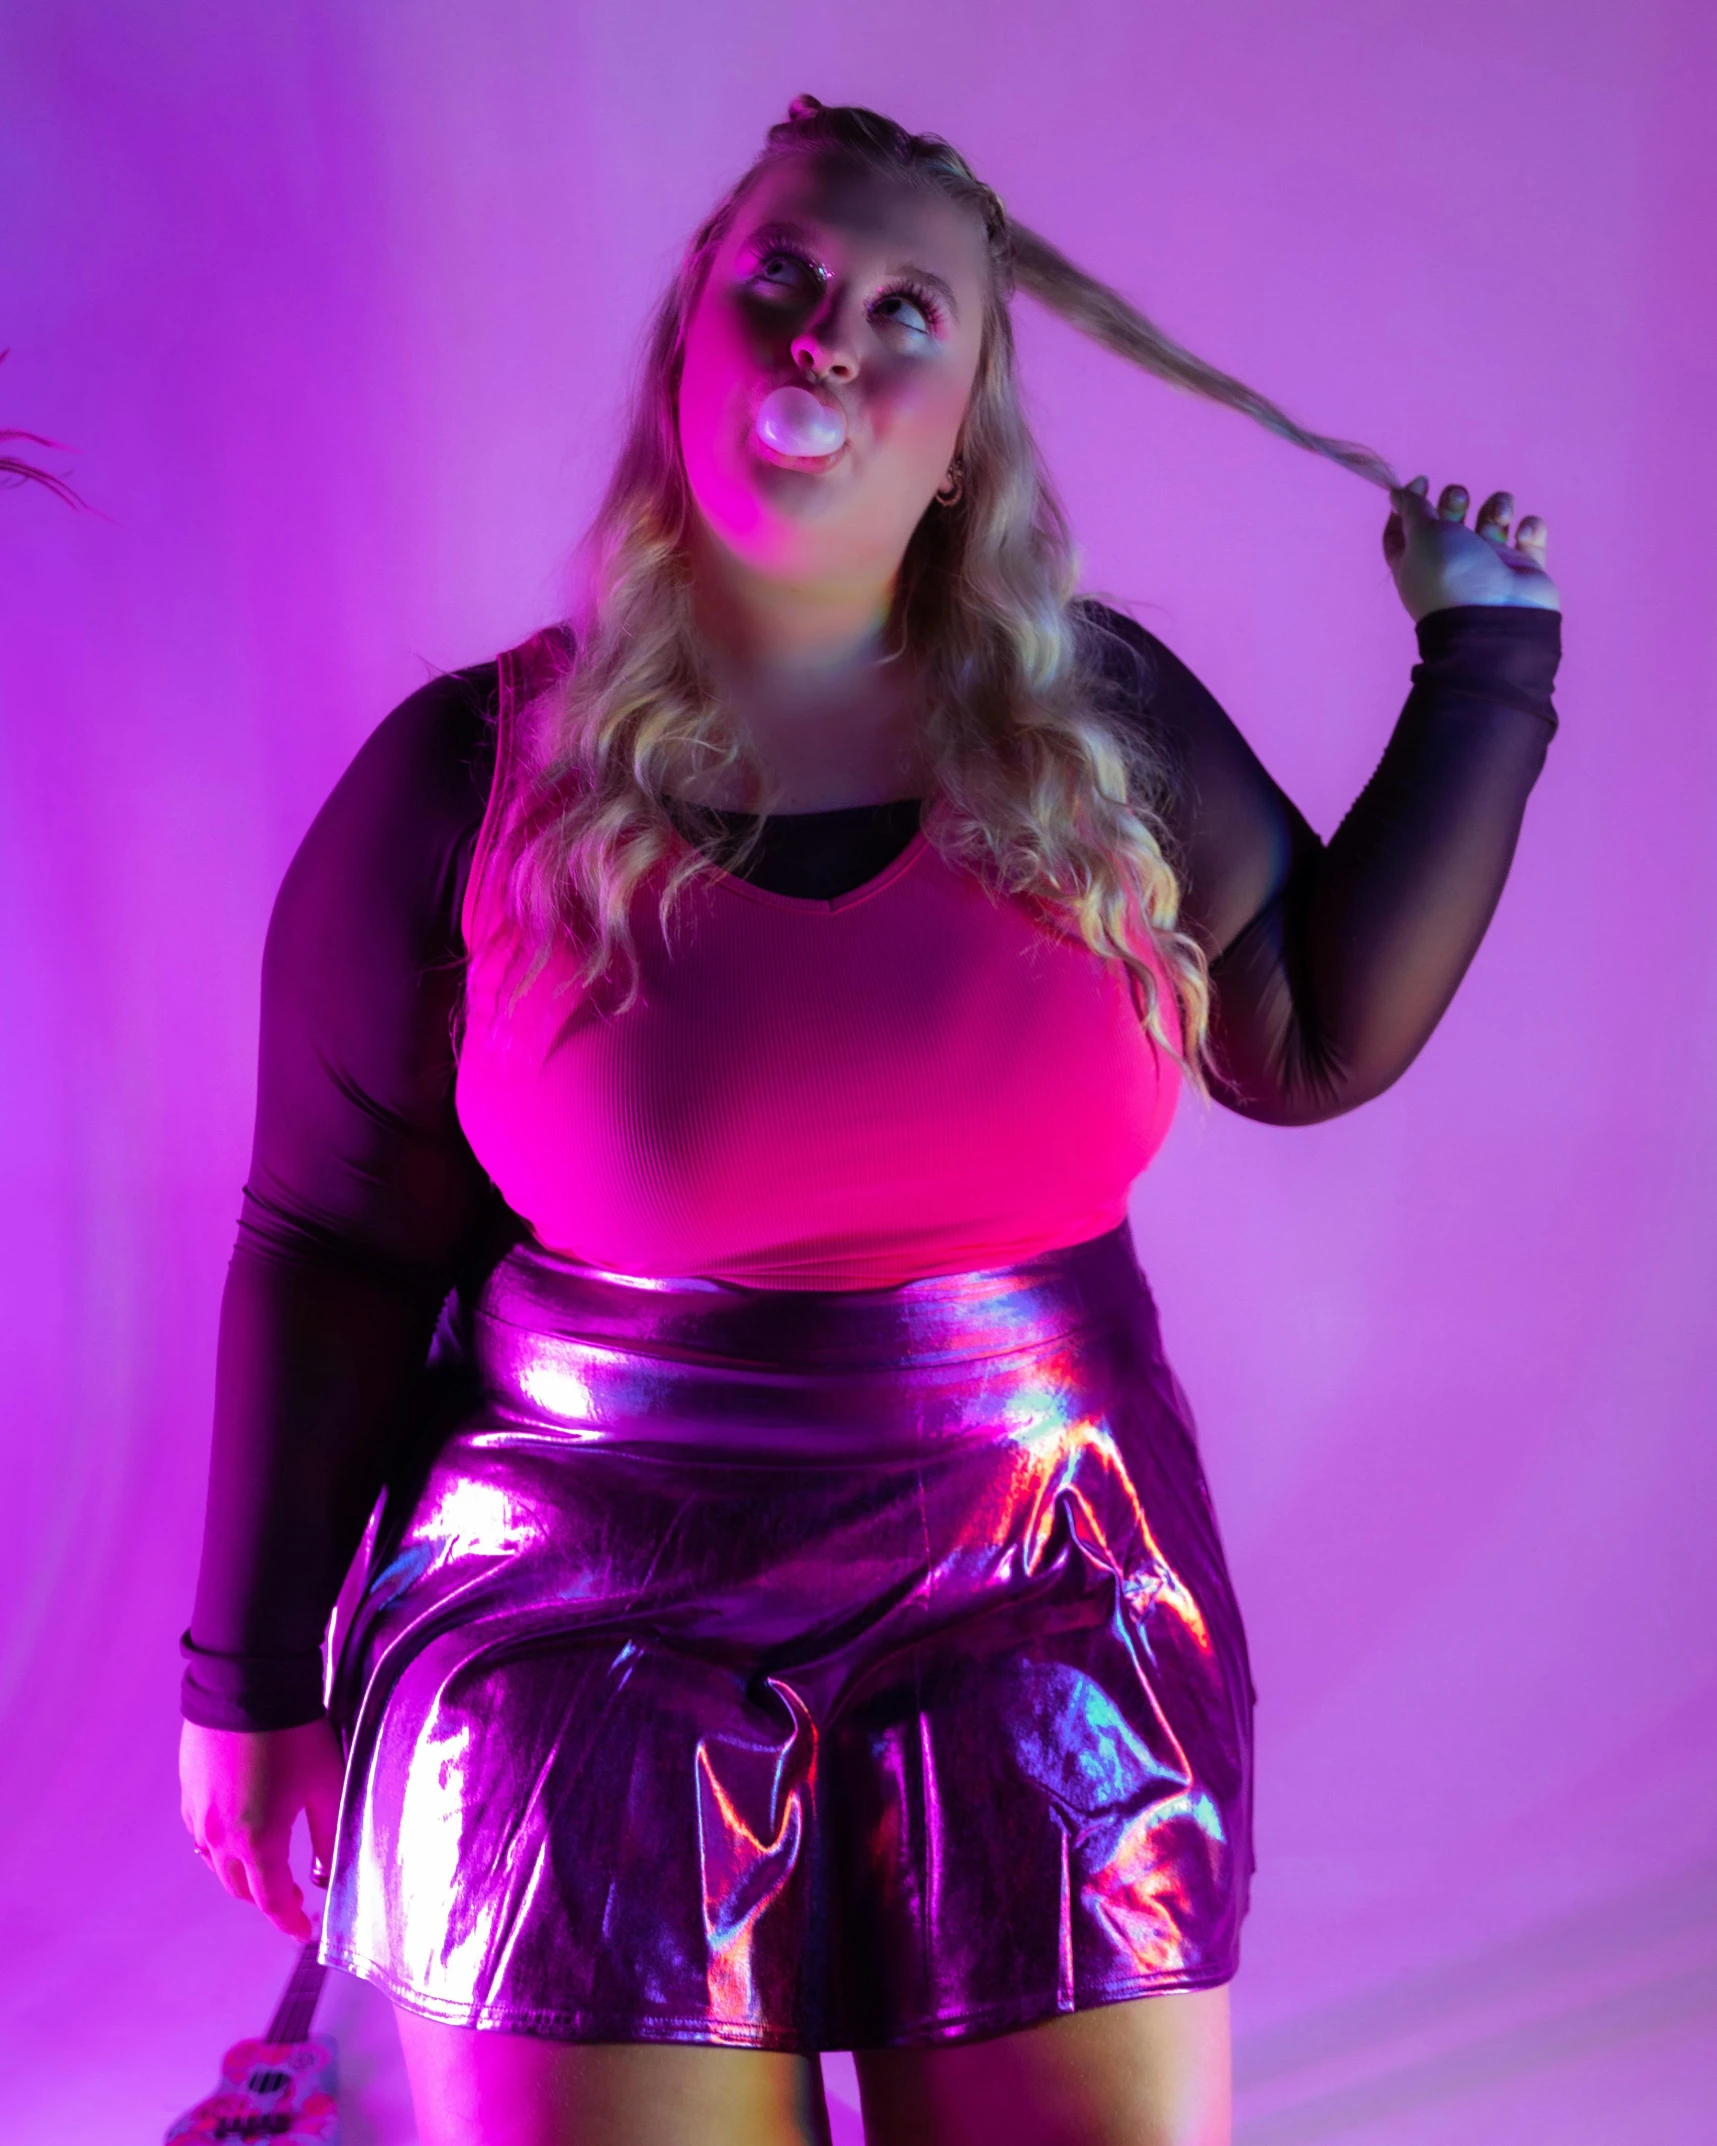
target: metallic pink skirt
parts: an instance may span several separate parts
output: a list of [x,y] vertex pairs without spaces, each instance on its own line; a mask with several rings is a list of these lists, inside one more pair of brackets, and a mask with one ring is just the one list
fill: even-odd
[[321,1951],[414,2011],[449,2022],[577,2041],[679,2041],[802,2051],[955,2042],[1116,2000],[1221,1983],[1233,1974],[1250,1870],[1251,1695],[1243,1637],[1182,1394],[1161,1353],[1155,1311],[1125,1228],[1012,1266],[853,1292],[789,1292],[611,1275],[520,1245],[453,1323],[466,1391],[411,1482],[393,1485],[334,1640],[334,1707],[349,1765]]

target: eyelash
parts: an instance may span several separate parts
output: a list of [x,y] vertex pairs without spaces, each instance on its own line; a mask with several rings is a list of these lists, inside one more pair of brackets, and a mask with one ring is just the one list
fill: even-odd
[[[943,323],[944,313],[941,303],[927,287],[911,278],[900,278],[878,294],[878,301],[897,296],[907,297],[921,311],[929,328],[936,329]],[[815,262],[803,253],[787,247],[771,247],[768,252],[759,257],[753,275],[758,274],[773,261],[789,260],[802,264],[819,283],[823,280],[823,273]]]
[[924,315],[929,326],[934,327],[941,325],[944,310],[929,288],[907,277],[891,285],[879,296],[884,298],[898,295],[908,297]]

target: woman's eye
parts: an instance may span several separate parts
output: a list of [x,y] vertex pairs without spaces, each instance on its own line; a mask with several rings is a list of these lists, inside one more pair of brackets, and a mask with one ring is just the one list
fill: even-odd
[[876,303],[885,320],[920,334],[928,334],[940,316],[938,310],[927,296],[902,288],[885,294]]
[[810,264],[798,256],[784,253],[772,253],[759,260],[753,279],[774,292],[813,287],[818,279]]

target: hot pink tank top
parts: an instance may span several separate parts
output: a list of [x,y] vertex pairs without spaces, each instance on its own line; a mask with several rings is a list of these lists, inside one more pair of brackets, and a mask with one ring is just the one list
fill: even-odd
[[[855,1289],[1004,1264],[1100,1234],[1124,1219],[1130,1185],[1164,1140],[1178,1096],[1179,1070],[1142,1029],[1122,970],[942,858],[922,832],[880,876],[831,901],[784,896],[723,873],[684,895],[665,941],[650,886],[634,910],[642,996],[617,1017],[566,989],[573,963],[557,953],[510,1012],[509,950],[491,857],[497,812],[515,753],[514,713],[530,645],[502,659],[496,777],[472,867],[462,918],[470,962],[455,1102],[476,1158],[545,1246],[608,1271],[644,1276],[701,1276],[772,1289]],[[1174,1036],[1172,987],[1157,969],[1166,1026]]]

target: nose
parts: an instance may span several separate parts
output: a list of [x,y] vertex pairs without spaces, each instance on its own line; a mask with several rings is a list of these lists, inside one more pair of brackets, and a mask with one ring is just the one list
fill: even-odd
[[828,307],[802,327],[793,337],[790,348],[794,364],[813,378],[848,383],[856,376],[858,365],[849,339],[842,331],[841,324],[832,307]]

